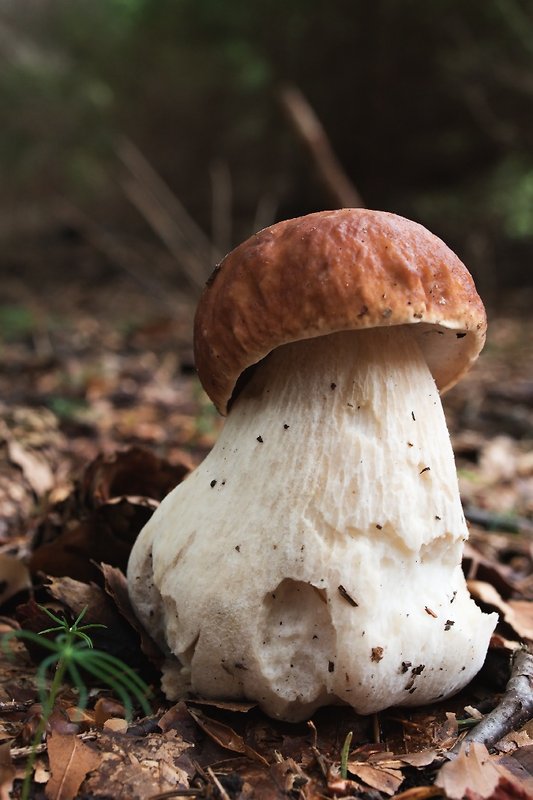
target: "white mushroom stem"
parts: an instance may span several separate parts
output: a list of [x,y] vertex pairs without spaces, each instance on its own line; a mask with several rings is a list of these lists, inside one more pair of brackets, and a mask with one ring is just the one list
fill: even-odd
[[281,347],[261,363],[233,407],[217,444],[202,464],[165,499],[139,537],[132,554],[128,571],[131,599],[141,619],[178,658],[193,690],[207,697],[255,699],[269,715],[296,721],[306,717],[318,706],[336,702],[350,703],[359,713],[370,713],[390,706],[427,703],[459,691],[481,667],[497,615],[484,615],[468,595],[461,569],[462,548],[467,532],[461,506],[452,450],[437,388],[408,326],[334,334]]

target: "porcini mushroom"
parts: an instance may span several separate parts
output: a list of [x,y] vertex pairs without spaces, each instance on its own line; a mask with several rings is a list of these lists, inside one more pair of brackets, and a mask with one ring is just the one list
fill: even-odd
[[[427,703],[458,692],[481,667],[497,616],[483,614],[468,595],[460,564],[467,530],[461,506],[453,455],[439,394],[453,385],[475,360],[484,343],[487,318],[467,269],[442,241],[416,223],[388,213],[345,209],[284,221],[258,233],[227,256],[214,273],[196,310],[195,349],[199,377],[219,410],[229,415],[218,441],[203,463],[163,501],[135,543],[128,567],[129,594],[140,619],[174,658],[181,684],[206,697],[254,699],[271,716],[299,721],[324,704],[345,703],[364,715],[390,706]],[[168,673],[165,688],[173,694]]]

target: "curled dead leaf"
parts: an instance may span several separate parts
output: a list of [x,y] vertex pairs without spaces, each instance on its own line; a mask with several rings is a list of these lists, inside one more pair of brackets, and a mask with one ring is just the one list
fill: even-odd
[[533,640],[533,602],[525,600],[515,600],[511,599],[507,603],[509,610],[506,617],[506,621],[514,628],[521,638]]
[[500,594],[504,597],[510,597],[516,589],[509,568],[495,560],[486,557],[469,542],[467,542],[464,547],[463,560],[463,570],[469,582],[474,580],[486,582],[495,587]]
[[117,701],[107,697],[103,697],[98,699],[94,707],[94,721],[97,726],[103,726],[110,718],[124,718],[125,715],[124,706]]
[[145,497],[160,501],[185,477],[192,467],[192,462],[182,463],[174,465],[158,457],[152,452],[138,447],[115,453],[111,456],[101,455],[90,464],[83,477],[82,488],[86,504],[94,507],[105,504],[114,498],[125,497]]
[[57,529],[49,527],[48,521],[44,522],[38,530],[29,564],[32,573],[40,572],[59,577],[68,577],[85,582],[101,582],[101,575],[96,564],[104,561],[125,570],[132,545],[140,531],[152,515],[153,507],[135,504],[124,498],[118,502],[102,506],[85,514],[79,518],[64,520]]
[[70,722],[77,724],[83,729],[94,726],[95,722],[95,716],[93,711],[75,706],[73,706],[65,709],[65,712]]
[[49,575],[68,576],[84,582],[101,582],[101,575],[94,563],[104,562],[125,571],[131,547],[141,529],[147,522],[162,498],[183,479],[190,469],[189,464],[182,463],[174,465],[141,448],[133,448],[110,456],[100,456],[90,464],[70,495],[63,501],[53,506],[37,530],[34,540],[30,568],[32,572],[43,572]]
[[121,570],[106,563],[101,563],[100,567],[105,581],[104,586],[105,592],[112,600],[121,615],[137,633],[140,639],[140,646],[143,653],[154,666],[159,668],[164,658],[163,654],[157,645],[138,620],[133,610],[129,597],[126,577]]
[[188,711],[190,715],[201,729],[212,739],[218,744],[225,749],[242,754],[267,766],[268,762],[265,758],[247,744],[242,737],[229,726],[219,721],[207,716],[200,711],[189,707]]
[[533,640],[533,602],[513,600],[505,601],[497,590],[492,584],[483,581],[473,580],[469,580],[468,585],[469,591],[474,598],[487,605],[489,605],[499,610],[505,622],[511,626],[520,639],[528,639]]

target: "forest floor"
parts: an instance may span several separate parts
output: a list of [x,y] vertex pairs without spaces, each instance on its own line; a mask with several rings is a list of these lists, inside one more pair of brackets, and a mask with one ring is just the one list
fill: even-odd
[[[139,629],[129,607],[123,574],[132,542],[161,499],[209,451],[222,424],[200,386],[193,370],[191,339],[193,302],[167,287],[161,296],[106,265],[95,265],[81,245],[71,245],[42,256],[42,262],[26,275],[23,252],[14,257],[3,280],[0,320],[0,633],[21,628],[36,632],[50,626],[41,604],[72,621],[87,605],[85,621],[108,626],[94,631],[94,644],[135,668],[152,688],[151,714],[126,721],[124,705],[107,688],[92,681],[87,708],[79,712],[76,691],[64,684],[48,722],[46,739],[38,748],[32,790],[36,798],[112,797],[145,800],[158,797],[243,798],[399,797],[410,800],[432,797],[533,798],[533,724],[515,719],[499,740],[460,749],[460,738],[504,698],[514,652],[533,643],[533,322],[511,305],[491,314],[488,343],[478,365],[444,399],[471,537],[463,561],[471,592],[483,609],[499,611],[500,621],[482,672],[458,696],[431,707],[390,710],[365,718],[344,707],[320,710],[310,722],[294,725],[271,721],[252,704],[216,702],[193,698],[168,703],[159,691],[160,652]],[[0,660],[0,797],[19,797],[31,744],[41,718],[36,669],[44,652],[12,643]],[[76,246],[76,272],[69,267]]]

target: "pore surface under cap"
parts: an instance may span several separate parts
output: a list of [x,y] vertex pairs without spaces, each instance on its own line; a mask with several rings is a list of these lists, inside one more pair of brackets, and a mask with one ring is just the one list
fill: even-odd
[[467,268],[441,240],[419,224],[390,213],[360,209],[344,209],[313,214],[275,224],[253,236],[230,253],[215,270],[200,301],[195,320],[195,359],[201,382],[220,412],[225,414],[237,382],[244,371],[282,344],[342,331],[416,323],[416,337],[440,391],[446,391],[466,372],[484,345],[486,326],[485,312]]

